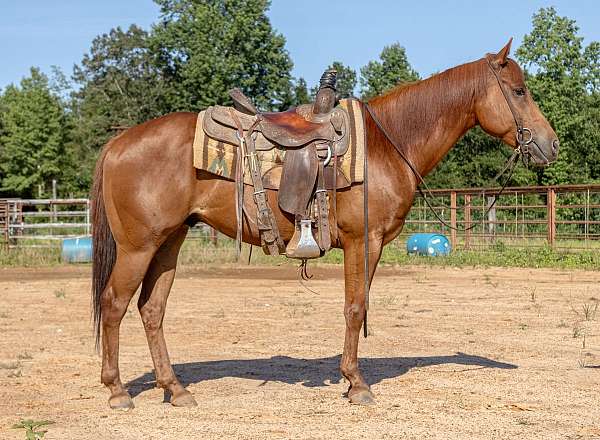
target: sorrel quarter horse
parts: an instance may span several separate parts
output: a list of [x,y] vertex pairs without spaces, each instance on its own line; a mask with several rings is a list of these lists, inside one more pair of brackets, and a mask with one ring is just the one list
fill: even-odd
[[[163,334],[163,316],[175,273],[178,254],[190,225],[201,221],[232,237],[236,236],[235,183],[195,169],[192,162],[192,146],[197,118],[196,113],[173,113],[131,128],[108,142],[97,164],[93,193],[93,307],[97,340],[101,340],[102,358],[101,380],[110,390],[109,404],[113,408],[133,408],[132,399],[121,382],[118,361],[120,324],[129,303],[140,285],[139,308],[155,369],[157,384],[169,392],[173,406],[196,405],[195,399],[180,383],[172,369]],[[370,115],[366,114],[366,135],[368,147],[369,279],[373,277],[383,247],[400,233],[412,204],[419,181],[407,161],[422,175],[429,173],[464,133],[476,125],[516,149],[519,144],[518,139],[527,136],[529,163],[544,167],[556,160],[558,152],[557,136],[536,105],[526,87],[522,70],[509,56],[510,42],[502,50],[476,61],[455,67],[427,79],[399,87],[370,101],[371,110],[386,132],[386,137]],[[336,224],[339,240],[337,245],[344,253],[345,299],[344,311],[346,326],[341,371],[351,384],[347,396],[352,403],[367,404],[373,402],[373,395],[358,366],[357,353],[360,330],[365,316],[363,184],[357,184],[337,194]],[[284,242],[289,241],[294,231],[294,221],[279,210],[276,191],[268,191],[268,199]],[[257,226],[244,222],[243,242],[260,245]],[[404,159],[392,144],[402,147]]]

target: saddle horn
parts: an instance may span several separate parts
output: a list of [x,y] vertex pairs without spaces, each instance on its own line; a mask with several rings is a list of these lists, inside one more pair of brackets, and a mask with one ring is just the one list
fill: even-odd
[[235,109],[243,113],[251,115],[255,115],[259,113],[252,101],[246,96],[243,93],[239,88],[235,88],[231,90],[230,89],[229,94],[233,101],[233,105]]

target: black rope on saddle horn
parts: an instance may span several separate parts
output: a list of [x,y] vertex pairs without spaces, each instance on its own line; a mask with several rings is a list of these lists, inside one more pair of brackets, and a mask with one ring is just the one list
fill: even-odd
[[336,90],[337,72],[335,69],[330,69],[325,71],[322,75],[320,79],[320,89],[323,88],[330,88]]

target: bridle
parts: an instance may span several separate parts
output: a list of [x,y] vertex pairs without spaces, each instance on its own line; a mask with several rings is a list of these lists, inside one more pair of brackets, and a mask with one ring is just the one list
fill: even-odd
[[526,165],[531,155],[529,148],[529,144],[535,144],[531,130],[523,125],[523,121],[515,107],[510,93],[501,79],[498,71],[494,68],[489,55],[485,57],[486,61],[498,83],[500,89],[505,99],[515,122],[516,128],[516,136],[517,146],[515,149],[515,153],[522,156],[523,160]]
[[[498,199],[503,193],[512,176],[518,162],[520,156],[526,166],[531,155],[529,149],[529,145],[533,143],[535,145],[531,129],[524,127],[522,120],[513,103],[510,94],[501,79],[498,72],[494,68],[488,55],[486,61],[496,79],[513,117],[516,125],[516,138],[517,146],[514,151],[505,164],[501,172],[496,175],[492,181],[492,185],[504,174],[508,171],[508,175],[502,185],[500,190],[495,194],[492,202],[486,209],[483,214],[483,218],[493,209]],[[396,150],[418,180],[417,189],[422,197],[426,205],[433,213],[439,222],[450,229],[458,231],[469,231],[478,225],[475,223],[466,228],[459,228],[449,224],[445,221],[431,204],[427,196],[434,197],[424,179],[399,145],[391,137],[385,128],[374,114],[368,103],[362,102],[374,123]],[[427,193],[427,195],[421,187],[421,183]]]

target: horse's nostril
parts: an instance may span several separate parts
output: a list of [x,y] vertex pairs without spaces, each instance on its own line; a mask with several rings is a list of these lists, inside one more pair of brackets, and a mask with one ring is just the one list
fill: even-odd
[[552,149],[553,153],[557,153],[559,147],[559,143],[558,139],[555,139],[552,143]]

